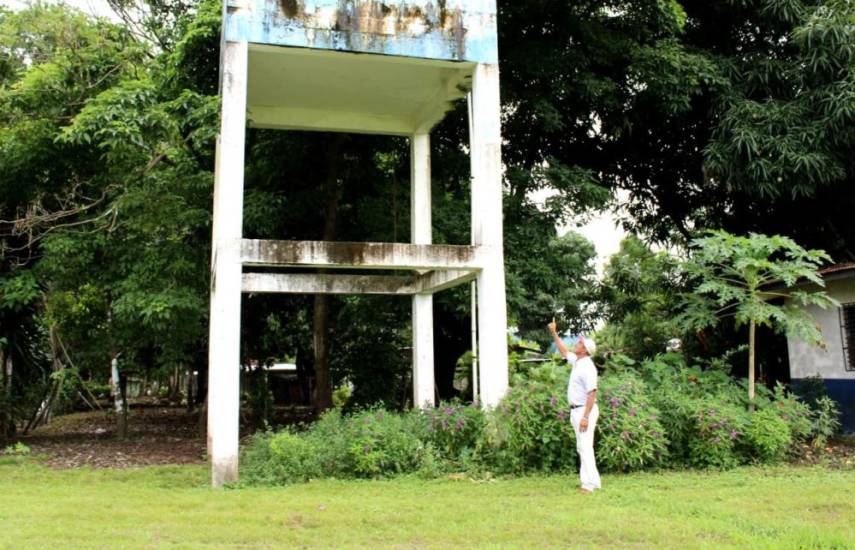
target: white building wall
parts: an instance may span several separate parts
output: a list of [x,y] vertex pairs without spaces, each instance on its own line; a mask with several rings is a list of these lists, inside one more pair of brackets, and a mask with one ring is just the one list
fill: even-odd
[[[807,308],[820,326],[825,347],[814,346],[795,338],[788,338],[788,348],[791,378],[800,379],[810,376],[819,375],[826,379],[836,379],[855,380],[855,371],[846,371],[839,308],[822,309],[816,306],[811,306]],[[829,295],[842,303],[855,302],[855,278],[828,281],[826,289]],[[855,348],[850,352],[855,353]]]

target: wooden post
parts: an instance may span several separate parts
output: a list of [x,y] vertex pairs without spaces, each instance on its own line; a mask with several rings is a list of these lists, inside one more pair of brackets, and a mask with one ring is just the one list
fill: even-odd
[[[433,298],[430,293],[412,295],[413,359],[413,403],[415,407],[435,407],[435,388],[433,337]],[[430,154],[430,138],[428,133],[421,133],[411,136],[411,241],[415,244],[431,244],[432,238]]]
[[472,132],[470,138],[472,183],[471,190],[472,241],[482,248],[486,258],[484,266],[477,279],[480,394],[482,406],[495,406],[506,393],[508,386],[507,327],[503,249],[503,204],[499,80],[498,65],[478,64],[474,73],[470,112]]
[[214,189],[209,350],[208,448],[212,469],[212,484],[216,487],[237,480],[238,470],[239,415],[241,282],[242,270],[240,250],[243,216],[244,164],[247,88],[248,43],[244,42],[225,42],[223,46],[221,95],[222,99],[221,127],[217,142]]

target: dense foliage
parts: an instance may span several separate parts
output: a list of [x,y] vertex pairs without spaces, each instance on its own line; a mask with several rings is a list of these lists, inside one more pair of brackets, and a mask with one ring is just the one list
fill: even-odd
[[[547,363],[516,376],[511,391],[496,408],[484,412],[477,406],[450,402],[435,409],[397,413],[374,408],[345,416],[335,409],[304,429],[258,434],[244,450],[242,471],[246,484],[280,484],[324,477],[369,478],[414,474],[430,477],[464,471],[474,476],[511,475],[532,472],[572,473],[577,467],[575,437],[566,400],[567,365]],[[595,443],[599,469],[606,472],[625,472],[656,468],[729,468],[742,464],[770,464],[801,453],[806,442],[825,441],[828,417],[821,399],[814,410],[780,387],[774,392],[761,390],[755,400],[756,410],[750,412],[743,384],[725,373],[730,368],[721,361],[710,364],[688,364],[682,355],[671,352],[639,363],[621,355],[608,362],[600,378],[598,404],[600,412]]]

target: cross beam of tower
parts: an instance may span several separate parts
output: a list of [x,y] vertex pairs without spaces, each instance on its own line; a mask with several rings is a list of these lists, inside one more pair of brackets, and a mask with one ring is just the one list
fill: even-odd
[[[242,293],[405,295],[412,300],[413,340],[413,401],[416,406],[434,406],[433,294],[473,280],[477,285],[479,372],[479,399],[484,406],[495,406],[508,389],[504,263],[502,244],[502,190],[500,109],[495,0],[400,0],[384,2],[357,0],[343,4],[324,0],[225,0],[221,60],[221,126],[217,141],[214,200],[209,359],[208,445],[214,487],[238,479],[240,312]],[[245,132],[248,127],[384,134],[409,137],[411,158],[411,243],[360,243],[243,239],[243,216]],[[470,105],[471,209],[471,246],[432,245],[430,131],[456,101],[468,96]],[[354,274],[359,269],[393,271],[394,275]],[[322,267],[324,274],[307,272]]]

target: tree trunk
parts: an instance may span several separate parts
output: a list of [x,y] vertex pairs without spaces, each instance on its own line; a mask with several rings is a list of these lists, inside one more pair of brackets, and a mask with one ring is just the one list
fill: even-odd
[[[317,294],[314,299],[313,337],[315,358],[315,409],[319,414],[333,406],[332,391],[332,384],[329,361],[331,344],[329,334],[330,299],[328,295]],[[340,157],[343,141],[343,135],[338,135],[333,138],[328,147],[327,162],[329,169],[323,188],[323,192],[326,200],[323,236],[323,241],[331,241],[335,239],[336,233],[338,208],[341,195],[341,186],[339,174],[341,161]],[[323,269],[318,272],[323,273]]]
[[48,424],[52,415],[52,409],[60,393],[63,377],[54,375],[63,371],[65,366],[60,358],[60,353],[61,349],[56,326],[51,326],[49,330],[49,342],[52,358],[52,371],[50,389],[46,397],[31,429],[38,427],[41,423]]
[[186,386],[187,388],[187,411],[188,413],[193,411],[195,405],[194,394],[194,378],[192,369],[188,369],[187,372]]
[[14,426],[11,411],[11,389],[12,365],[11,356],[7,357],[5,350],[0,349],[0,371],[2,371],[0,381],[0,413],[0,440],[7,440],[12,434]]
[[753,411],[755,406],[754,402],[755,394],[755,351],[756,329],[756,324],[754,320],[751,320],[749,330],[749,380],[748,384],[749,402],[749,410]]
[[329,316],[329,297],[325,295],[316,295],[314,302],[314,321],[313,326],[314,338],[316,386],[315,391],[315,409],[319,413],[332,407],[332,384],[330,371],[329,356],[330,347],[328,322]]
[[175,404],[180,404],[181,398],[180,399],[181,387],[181,374],[180,369],[177,365],[173,367],[173,371],[169,378],[169,389],[168,398],[170,405]]

